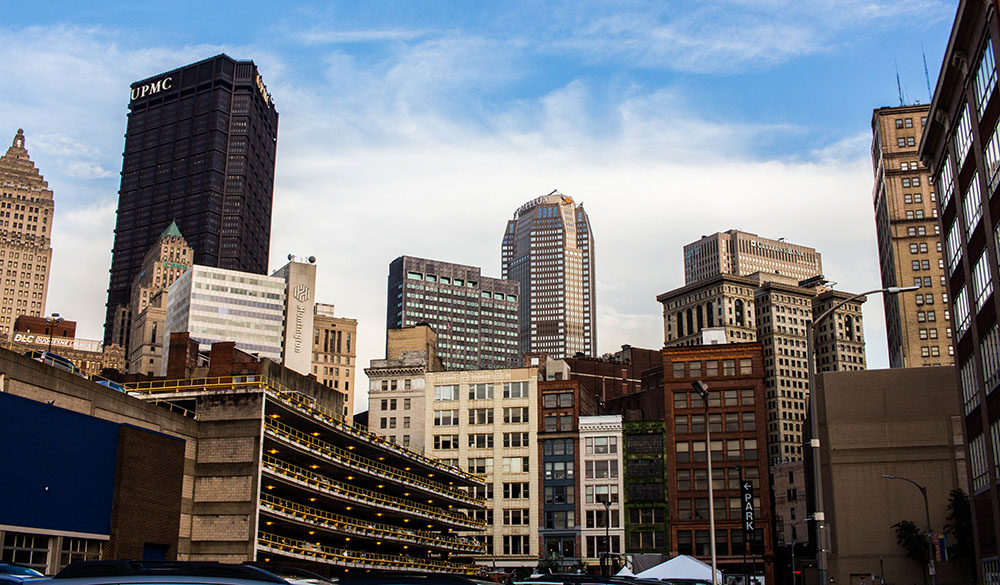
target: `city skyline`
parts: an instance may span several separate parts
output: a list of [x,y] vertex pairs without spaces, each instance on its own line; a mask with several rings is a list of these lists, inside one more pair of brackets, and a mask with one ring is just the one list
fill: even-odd
[[[946,1],[755,8],[709,4],[659,12],[628,6],[582,8],[515,6],[500,15],[443,9],[440,4],[389,11],[385,7],[292,8],[278,16],[250,9],[219,26],[220,14],[190,24],[185,9],[103,7],[100,17],[74,5],[14,6],[5,22],[0,77],[19,89],[0,97],[0,129],[10,134],[24,127],[35,160],[60,199],[48,309],[79,321],[83,337],[100,337],[129,83],[221,52],[256,61],[283,117],[276,173],[270,268],[275,269],[289,251],[308,250],[320,259],[319,284],[342,315],[359,318],[359,362],[378,355],[384,341],[384,266],[401,253],[484,267],[486,274],[499,274],[498,226],[516,205],[557,188],[585,204],[601,242],[597,252],[599,353],[614,351],[623,343],[657,347],[662,331],[656,294],[681,285],[682,245],[717,230],[738,229],[814,247],[845,291],[879,286],[869,151],[871,109],[898,103],[894,60],[909,101],[927,102],[920,43],[934,82],[955,10]],[[866,303],[868,366],[888,366],[882,308]],[[71,79],[85,89],[67,99]],[[407,202],[431,211],[415,216]],[[198,7],[207,12],[231,12],[222,7]],[[472,195],[476,209],[462,205]]]

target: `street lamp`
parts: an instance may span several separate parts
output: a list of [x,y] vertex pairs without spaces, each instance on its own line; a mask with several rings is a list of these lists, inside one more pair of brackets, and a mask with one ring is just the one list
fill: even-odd
[[[59,313],[53,313],[50,317],[46,318],[46,320],[49,326],[48,345],[48,353],[51,354],[53,335],[54,337],[54,329],[57,324],[63,322],[64,320]],[[46,356],[46,358],[51,360],[51,356]]]
[[712,579],[712,585],[718,585],[717,578],[716,540],[715,527],[714,501],[710,426],[708,413],[709,403],[709,392],[707,384],[699,380],[691,383],[694,390],[702,399],[705,407],[705,416],[707,467],[709,492],[708,496],[710,529],[710,544]]
[[791,545],[791,581],[792,585],[796,585],[795,558],[795,551],[796,539],[794,533],[794,527],[801,522],[813,521],[813,516],[807,516],[791,523],[793,535]]
[[814,394],[816,373],[815,354],[815,325],[844,305],[865,296],[878,293],[893,294],[917,290],[919,286],[889,287],[863,292],[841,301],[814,319],[806,322],[808,382],[810,396],[809,402],[810,434],[810,446],[813,460],[812,473],[815,508],[813,518],[817,525],[817,569],[819,585],[828,585],[828,557],[826,528],[820,467],[821,456],[818,426],[818,411]]
[[919,489],[923,497],[925,509],[925,514],[928,545],[928,572],[931,578],[931,585],[936,585],[936,574],[934,560],[934,555],[933,538],[930,519],[927,492],[926,488],[913,480],[903,477],[890,474],[882,474],[881,477],[885,479],[896,479],[905,481],[910,483]]
[[606,527],[605,548],[606,548],[602,562],[602,575],[609,576],[611,572],[610,561],[610,508],[610,493],[607,498],[603,499],[601,503],[602,503],[605,509],[605,523]]

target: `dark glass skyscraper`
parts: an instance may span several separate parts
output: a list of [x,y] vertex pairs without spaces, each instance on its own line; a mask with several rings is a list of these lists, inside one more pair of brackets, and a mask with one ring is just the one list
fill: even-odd
[[223,54],[133,83],[131,89],[110,279],[104,342],[127,345],[130,289],[141,269],[144,256],[165,228],[174,220],[194,251],[194,264],[265,274],[268,261],[278,114],[253,61],[237,61]]

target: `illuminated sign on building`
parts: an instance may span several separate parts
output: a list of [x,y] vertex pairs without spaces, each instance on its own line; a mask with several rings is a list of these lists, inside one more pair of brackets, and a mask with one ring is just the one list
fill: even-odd
[[164,91],[172,89],[173,85],[173,81],[172,77],[165,77],[165,78],[137,87],[131,88],[131,99],[134,100]]

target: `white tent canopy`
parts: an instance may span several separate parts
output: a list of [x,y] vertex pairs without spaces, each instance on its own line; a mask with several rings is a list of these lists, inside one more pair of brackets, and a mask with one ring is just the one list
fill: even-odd
[[[711,566],[693,557],[685,555],[680,555],[637,574],[636,578],[667,579],[697,579],[712,582]],[[717,583],[723,583],[721,571],[717,571]]]
[[616,576],[627,577],[633,577],[636,575],[626,566],[621,569],[617,574],[616,572]]

